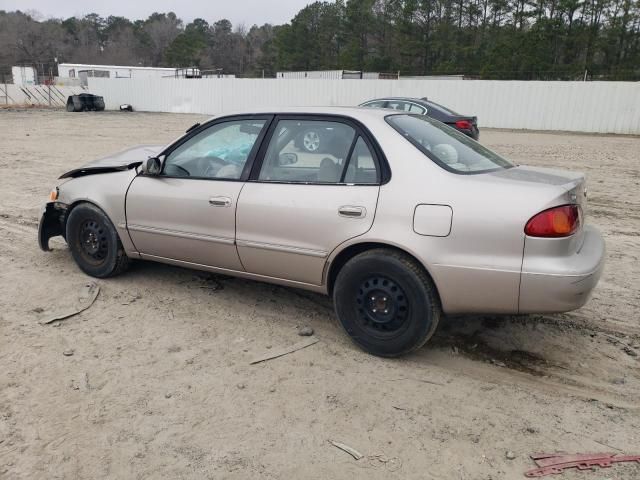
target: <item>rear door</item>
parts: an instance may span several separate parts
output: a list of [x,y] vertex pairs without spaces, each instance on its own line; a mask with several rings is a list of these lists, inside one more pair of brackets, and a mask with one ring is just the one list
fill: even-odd
[[[272,124],[270,141],[264,144],[249,181],[245,184],[238,201],[236,242],[242,264],[248,272],[315,285],[321,285],[326,260],[331,251],[348,239],[364,234],[371,228],[376,210],[381,174],[380,161],[367,134],[354,122],[336,117],[280,116]],[[297,145],[296,137],[310,129],[327,132],[327,140],[320,151],[312,153]]]

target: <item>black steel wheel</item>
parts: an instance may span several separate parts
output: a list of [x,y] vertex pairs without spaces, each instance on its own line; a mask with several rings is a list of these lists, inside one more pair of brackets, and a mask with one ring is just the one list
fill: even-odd
[[83,256],[84,260],[94,265],[99,265],[105,262],[107,257],[109,244],[107,236],[106,227],[95,220],[89,219],[82,223],[79,232],[79,236],[80,252]]
[[393,336],[406,326],[409,315],[409,303],[403,289],[393,280],[383,275],[372,275],[364,279],[361,283],[356,296],[356,301],[358,305],[359,321],[361,326],[372,335],[382,338]]
[[440,300],[433,282],[423,267],[412,258],[400,251],[380,248],[367,251],[352,257],[338,272],[333,289],[334,304],[339,322],[354,342],[364,350],[375,355],[386,357],[399,356],[420,348],[429,340],[435,331],[441,315]]
[[94,277],[103,278],[119,274],[127,268],[129,260],[125,253],[115,228],[105,213],[95,205],[84,203],[74,207],[69,214],[66,225],[66,239],[75,261],[84,272]]

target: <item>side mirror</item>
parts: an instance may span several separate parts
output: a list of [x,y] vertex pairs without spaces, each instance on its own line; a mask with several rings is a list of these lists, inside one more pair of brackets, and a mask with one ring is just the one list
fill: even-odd
[[162,168],[162,161],[157,157],[150,157],[146,162],[144,170],[143,170],[145,174],[150,175],[160,175]]
[[294,164],[298,162],[298,158],[297,154],[293,153],[282,153],[279,155],[278,162],[278,166],[284,166]]

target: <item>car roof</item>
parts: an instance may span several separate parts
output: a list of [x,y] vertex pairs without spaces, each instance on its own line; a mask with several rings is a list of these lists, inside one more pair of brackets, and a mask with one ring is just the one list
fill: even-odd
[[211,118],[211,120],[229,116],[240,115],[281,115],[294,114],[323,115],[344,116],[353,118],[358,120],[365,121],[368,119],[380,119],[393,114],[389,109],[374,109],[366,107],[353,106],[308,106],[306,107],[271,107],[233,111],[222,113]]
[[377,101],[386,101],[393,100],[406,101],[410,101],[418,103],[423,103],[428,102],[428,99],[424,98],[410,97],[382,97],[373,99],[364,102],[362,103],[367,103]]

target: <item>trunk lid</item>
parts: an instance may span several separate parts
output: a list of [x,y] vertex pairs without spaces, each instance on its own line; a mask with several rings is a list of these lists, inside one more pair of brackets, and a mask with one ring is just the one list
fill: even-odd
[[489,175],[498,178],[529,186],[537,184],[541,186],[554,187],[558,188],[558,195],[552,202],[558,202],[547,207],[550,207],[565,204],[578,204],[584,209],[586,206],[587,192],[586,187],[586,179],[584,173],[538,167],[520,166],[489,173]]

